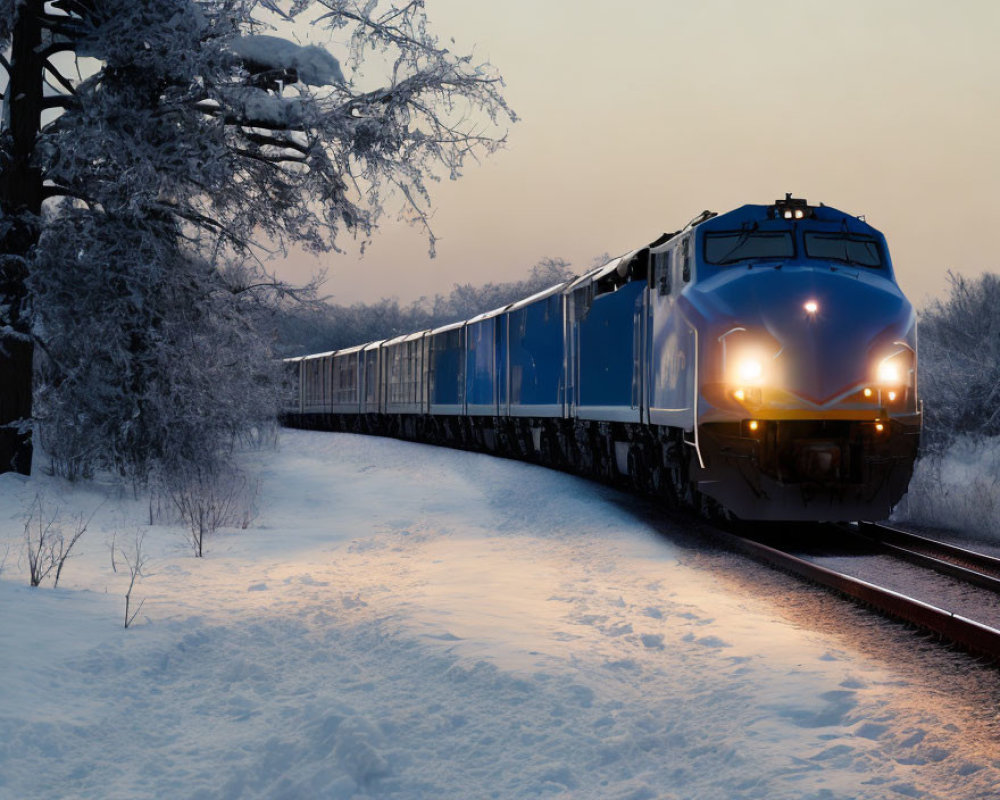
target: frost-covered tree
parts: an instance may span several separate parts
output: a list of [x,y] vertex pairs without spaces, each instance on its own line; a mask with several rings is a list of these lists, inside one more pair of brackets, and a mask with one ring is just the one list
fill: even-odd
[[[30,469],[33,353],[37,342],[48,353],[46,411],[72,407],[88,393],[93,408],[115,408],[105,421],[112,442],[133,436],[153,453],[170,446],[152,403],[175,390],[196,414],[200,403],[186,394],[213,377],[155,368],[171,363],[240,312],[240,303],[212,300],[278,284],[254,263],[256,240],[280,247],[292,239],[314,249],[333,247],[343,232],[368,240],[391,193],[400,198],[400,213],[426,228],[429,180],[458,177],[466,158],[492,151],[499,143],[498,125],[511,118],[496,71],[443,48],[429,32],[421,1],[351,0],[0,0],[0,66],[6,74],[0,148],[0,469]],[[279,34],[291,22],[326,31],[343,46],[339,59],[322,47],[298,45]],[[86,315],[107,304],[112,326],[73,326],[75,302]],[[240,265],[241,278],[225,272],[234,261]]]
[[179,247],[168,225],[164,232],[132,219],[105,218],[70,208],[51,223],[29,282],[36,310],[35,323],[47,356],[38,360],[35,415],[42,444],[55,472],[71,478],[88,476],[93,469],[102,466],[144,481],[153,466],[166,473],[182,472],[227,456],[236,440],[273,425],[279,382],[276,364],[260,328],[270,317],[271,286],[263,298],[246,273],[231,266],[223,271]]
[[926,449],[939,450],[960,435],[1000,436],[1000,275],[987,274],[972,280],[950,274],[950,290],[947,298],[933,302],[920,314],[920,388],[925,414],[924,438]]

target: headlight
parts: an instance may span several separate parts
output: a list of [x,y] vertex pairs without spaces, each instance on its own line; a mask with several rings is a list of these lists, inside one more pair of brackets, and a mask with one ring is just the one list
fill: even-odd
[[737,371],[737,375],[740,383],[759,383],[763,377],[764,371],[762,362],[757,358],[743,358],[738,364]]
[[[762,386],[774,384],[778,378],[775,368],[775,360],[781,349],[777,341],[764,332],[751,332],[741,326],[730,330],[720,337],[723,381],[733,390],[749,392]],[[734,395],[739,401],[745,398]]]
[[878,369],[878,383],[894,385],[900,383],[900,370],[897,364],[890,362],[883,362]]
[[876,382],[883,387],[892,387],[913,386],[914,352],[902,344],[897,344],[897,348],[877,362],[875,373]]

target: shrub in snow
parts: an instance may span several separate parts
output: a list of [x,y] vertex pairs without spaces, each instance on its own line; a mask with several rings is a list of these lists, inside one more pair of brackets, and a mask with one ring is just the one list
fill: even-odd
[[141,600],[136,604],[133,600],[133,595],[138,578],[145,577],[144,571],[148,558],[143,549],[145,534],[137,529],[131,542],[127,544],[120,544],[116,535],[113,539],[111,546],[111,558],[113,571],[117,573],[117,564],[116,553],[122,558],[129,577],[129,583],[124,595],[125,602],[124,609],[124,629],[129,628],[134,622],[141,610],[145,600]]
[[924,410],[922,450],[906,497],[894,515],[896,519],[937,527],[952,528],[993,539],[1000,528],[1000,332],[1000,276],[988,274],[972,280],[949,273],[950,286],[947,298],[935,301],[920,313],[920,388]]
[[946,299],[934,301],[920,314],[920,388],[924,406],[924,450],[941,454],[959,436],[1000,436],[1000,275],[988,274],[972,280],[949,273],[950,290]]
[[205,539],[222,527],[248,527],[256,513],[256,500],[259,487],[241,471],[229,465],[209,464],[196,462],[189,465],[187,470],[170,472],[162,476],[161,491],[169,501],[187,530],[194,555],[199,558],[204,555]]
[[958,530],[983,539],[992,540],[1000,539],[1000,437],[959,436],[942,452],[927,453],[918,460],[908,493],[894,515],[894,519],[935,527]]
[[89,519],[85,520],[82,514],[72,517],[67,524],[62,520],[59,507],[52,511],[46,511],[44,499],[40,495],[36,495],[25,516],[24,525],[25,553],[29,571],[29,582],[32,587],[38,587],[47,577],[52,576],[53,587],[57,587],[66,562],[70,557],[73,549],[88,527]]

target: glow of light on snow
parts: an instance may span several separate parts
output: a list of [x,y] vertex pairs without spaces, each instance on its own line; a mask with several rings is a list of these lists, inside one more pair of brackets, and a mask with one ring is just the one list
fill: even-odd
[[[245,465],[263,482],[259,516],[248,530],[222,530],[208,542],[205,559],[194,559],[177,527],[146,525],[149,504],[107,486],[71,486],[48,477],[0,476],[0,556],[11,545],[0,583],[0,797],[241,797],[414,798],[516,797],[729,799],[930,797],[952,800],[991,796],[1000,773],[965,697],[949,697],[946,684],[923,685],[890,661],[871,658],[817,624],[791,622],[781,611],[816,593],[789,581],[783,595],[734,587],[691,561],[695,552],[670,538],[676,524],[656,517],[639,501],[561,473],[481,455],[349,435],[285,432],[279,451],[248,455]],[[39,491],[72,512],[96,513],[79,555],[68,564],[59,589],[26,587],[20,550],[23,509]],[[108,547],[113,536],[145,529],[152,560],[138,590],[146,603],[135,627],[121,631],[123,574],[112,571]],[[728,570],[754,573],[742,560],[730,556]]]

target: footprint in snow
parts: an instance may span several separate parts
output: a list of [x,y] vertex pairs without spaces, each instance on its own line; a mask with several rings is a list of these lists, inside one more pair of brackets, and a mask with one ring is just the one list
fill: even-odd
[[720,648],[732,646],[726,642],[715,636],[696,637],[693,633],[689,633],[682,638],[683,641],[696,643],[706,647]]
[[461,638],[449,632],[445,632],[447,633],[436,635],[432,634],[428,634],[427,638],[443,641],[461,641]]

